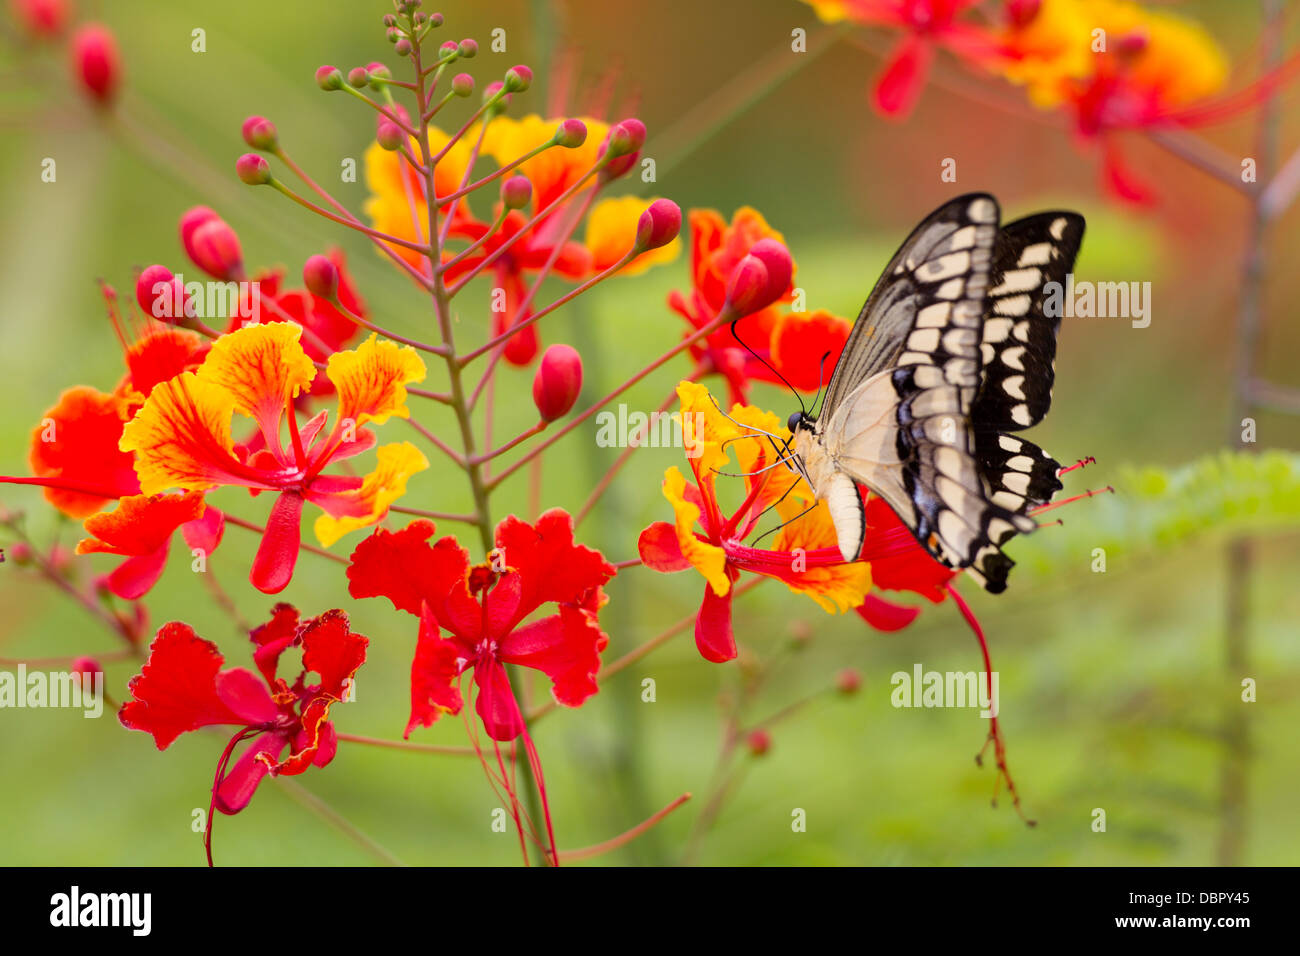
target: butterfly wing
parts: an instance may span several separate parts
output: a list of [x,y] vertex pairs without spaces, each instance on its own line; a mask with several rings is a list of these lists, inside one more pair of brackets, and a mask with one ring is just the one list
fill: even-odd
[[[1049,403],[1057,324],[1045,317],[1043,284],[1070,270],[1082,231],[1082,217],[1052,212],[1020,221],[999,232],[997,204],[991,197],[978,193],[946,203],[916,228],[890,263],[864,307],[832,379],[816,434],[829,461],[885,499],[930,554],[947,566],[966,568],[991,592],[1003,591],[1012,562],[999,549],[1008,538],[1036,527],[1027,508],[1057,491],[1056,463],[1033,444],[1002,432],[1040,421]],[[993,329],[991,342],[985,315],[998,322]],[[854,516],[845,514],[842,522],[850,532]]]

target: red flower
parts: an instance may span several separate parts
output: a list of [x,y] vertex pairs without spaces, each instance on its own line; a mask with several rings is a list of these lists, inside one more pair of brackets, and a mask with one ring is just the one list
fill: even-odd
[[902,32],[873,88],[872,103],[883,116],[902,119],[913,109],[925,85],[936,48],[943,47],[970,62],[978,63],[988,60],[995,51],[993,37],[981,27],[959,21],[959,17],[976,4],[978,0],[806,0],[823,20],[830,22],[848,20],[864,25],[891,28]]
[[[476,709],[490,737],[498,741],[512,741],[524,731],[523,718],[503,665],[514,664],[539,670],[551,678],[556,701],[575,708],[597,691],[596,677],[608,638],[600,629],[596,614],[606,600],[601,588],[616,572],[599,552],[574,543],[572,517],[556,508],[542,515],[534,526],[512,516],[497,525],[492,564],[470,565],[468,552],[451,536],[429,543],[436,526],[422,519],[395,533],[380,528],[355,549],[348,575],[353,598],[385,596],[399,609],[420,617],[419,637],[411,674],[412,709],[405,735],[418,726],[428,726],[444,712],[457,714],[463,707],[459,678],[472,669],[477,693]],[[544,604],[556,604],[555,614],[523,624],[525,619]]]
[[[128,683],[133,699],[123,705],[118,716],[125,727],[150,733],[161,751],[181,734],[207,726],[224,724],[240,727],[219,761],[213,794],[214,807],[227,814],[235,814],[247,805],[265,775],[300,774],[310,766],[324,767],[335,757],[337,734],[327,718],[332,704],[345,698],[352,679],[365,659],[368,639],[350,631],[346,613],[334,609],[302,623],[297,610],[286,604],[278,604],[270,621],[250,634],[257,647],[255,660],[263,678],[244,668],[222,669],[224,659],[216,645],[197,636],[191,627],[178,621],[164,625],[159,631],[142,671]],[[292,684],[277,675],[279,657],[290,645],[302,647],[302,670]],[[256,738],[228,772],[224,770],[237,744],[248,737]],[[319,683],[307,684],[307,675],[319,675]]]

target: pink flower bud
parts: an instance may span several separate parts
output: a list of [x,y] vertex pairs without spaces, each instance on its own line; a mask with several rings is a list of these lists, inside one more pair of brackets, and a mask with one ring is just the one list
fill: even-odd
[[250,116],[244,122],[241,129],[243,138],[247,145],[257,150],[271,151],[275,149],[278,142],[277,129],[271,121],[261,116]]
[[521,209],[527,206],[532,197],[532,183],[526,176],[516,175],[506,179],[501,188],[501,198],[507,209]]
[[27,542],[19,541],[13,544],[8,550],[8,554],[17,566],[26,566],[31,564],[33,557],[33,552],[31,547]]
[[334,299],[337,292],[339,277],[337,268],[331,260],[324,255],[317,254],[308,258],[303,268],[303,278],[306,288],[313,294],[322,298],[330,300]]
[[507,93],[524,92],[530,87],[533,79],[533,74],[530,68],[524,65],[518,65],[505,72],[504,87]]
[[12,13],[27,33],[35,37],[44,38],[53,38],[62,33],[68,24],[70,13],[67,0],[12,0],[11,5]]
[[448,40],[441,44],[439,48],[439,58],[444,59],[456,54],[459,52],[459,45],[456,41]]
[[789,252],[785,245],[775,239],[765,238],[756,242],[750,249],[749,254],[758,258],[765,264],[769,278],[769,287],[764,294],[771,297],[770,301],[774,301],[785,296],[790,287],[794,266]]
[[467,97],[471,95],[474,89],[474,79],[470,74],[464,73],[459,73],[453,79],[451,85],[452,91],[458,96],[463,97]]
[[472,58],[478,53],[478,45],[476,41],[470,38],[466,38],[459,44],[458,49],[460,56],[467,59]]
[[271,182],[272,176],[269,165],[264,157],[256,153],[245,153],[237,160],[236,167],[237,176],[247,185],[263,185]]
[[219,218],[218,214],[208,206],[197,206],[191,208],[183,214],[179,222],[180,237],[187,254],[190,254],[190,243],[193,232],[201,225],[210,220]]
[[569,149],[581,147],[585,142],[588,134],[587,128],[581,120],[575,119],[566,119],[558,127],[555,134],[555,143],[561,147]]
[[844,695],[851,695],[856,693],[861,688],[862,680],[860,673],[856,670],[851,668],[846,668],[840,672],[837,676],[835,684],[838,692]]
[[186,295],[183,281],[163,265],[157,264],[150,266],[141,272],[136,282],[136,299],[144,313],[164,323],[172,324],[186,316]]
[[624,175],[634,167],[637,161],[640,149],[646,138],[645,125],[636,119],[627,119],[610,128],[606,141],[602,146],[599,154],[613,157],[601,172],[601,178],[606,181],[616,179]]
[[657,199],[641,215],[638,221],[635,248],[641,251],[647,251],[665,246],[676,238],[680,231],[682,218],[680,207],[669,199]]
[[386,150],[395,151],[402,147],[407,138],[404,132],[398,125],[387,119],[381,119],[378,125],[376,139],[380,146]]
[[366,87],[369,82],[369,74],[365,67],[358,66],[350,70],[347,75],[347,83],[354,88],[359,89]]
[[98,105],[105,106],[111,103],[119,87],[121,76],[120,58],[114,35],[106,27],[96,24],[90,24],[81,28],[74,36],[71,44],[75,75],[83,89]]
[[578,352],[569,345],[557,344],[548,347],[541,359],[533,384],[534,401],[543,421],[552,422],[566,414],[576,402],[581,390],[583,374],[582,361]]
[[770,751],[772,744],[772,737],[769,731],[761,728],[751,731],[746,737],[746,747],[751,756],[758,757],[764,756]]
[[397,55],[404,57],[410,55],[413,49],[411,41],[405,37],[399,37],[394,44],[394,50]]
[[343,88],[344,79],[343,75],[339,69],[330,65],[323,65],[315,72],[315,80],[320,89],[327,91],[337,91]]
[[386,65],[380,62],[376,61],[368,64],[365,68],[369,75],[372,82],[379,80],[388,80],[392,78],[392,73]]
[[434,13],[429,17],[430,22],[435,29],[442,26],[444,22],[444,16],[440,13]]
[[242,253],[237,235],[231,227],[219,218],[213,217],[202,223],[190,233],[186,250],[194,264],[213,277],[221,281],[241,280],[243,276]]
[[72,660],[68,671],[79,678],[83,688],[87,691],[93,691],[95,687],[94,679],[97,674],[102,683],[104,671],[102,666],[95,658],[87,656],[81,656]]
[[764,297],[770,281],[767,268],[760,259],[752,255],[745,255],[733,270],[728,283],[725,309],[728,308],[737,316],[747,315],[760,310],[773,301]]

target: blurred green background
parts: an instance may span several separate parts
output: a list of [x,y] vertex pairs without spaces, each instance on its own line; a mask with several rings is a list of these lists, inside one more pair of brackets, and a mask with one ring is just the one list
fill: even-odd
[[[1153,323],[1141,330],[1120,319],[1067,320],[1061,335],[1055,410],[1033,437],[1064,461],[1093,454],[1098,465],[1067,479],[1067,493],[1113,483],[1120,493],[1064,509],[1065,525],[1014,543],[1011,589],[998,599],[964,588],[986,627],[1000,684],[1010,765],[1037,829],[1026,828],[1006,803],[990,810],[994,771],[973,764],[987,726],[972,710],[896,710],[889,703],[894,671],[978,669],[978,646],[950,603],[928,607],[910,630],[882,635],[768,582],[736,605],[744,667],[703,663],[687,633],[611,680],[581,711],[550,714],[536,727],[561,849],[594,844],[626,829],[686,790],[697,798],[606,862],[745,864],[1294,864],[1300,852],[1296,799],[1300,669],[1294,496],[1281,495],[1257,521],[1247,672],[1224,669],[1225,539],[1268,496],[1228,488],[1201,527],[1157,495],[1144,497],[1141,466],[1175,469],[1224,447],[1246,203],[1139,138],[1125,143],[1134,166],[1162,195],[1157,209],[1121,209],[1099,192],[1096,157],[1028,107],[1005,112],[958,93],[992,86],[945,61],[909,122],[888,124],[869,111],[866,93],[881,61],[843,40],[795,64],[789,31],[822,32],[807,7],[792,2],[612,4],[606,2],[443,4],[450,37],[476,36],[484,50],[469,68],[484,84],[518,61],[534,65],[540,79],[512,112],[547,112],[547,64],[572,63],[570,112],[582,112],[608,73],[648,126],[659,182],[622,187],[725,212],[753,204],[788,238],[810,306],[852,317],[891,252],[919,217],[957,190],[994,191],[1009,218],[1056,204],[1082,211],[1090,224],[1077,271],[1081,278],[1153,282]],[[382,34],[383,2],[79,3],[118,32],[127,71],[120,117],[93,116],[67,80],[65,53],[5,42],[0,194],[1,472],[24,474],[29,431],[66,386],[116,384],[122,361],[93,279],[131,289],[133,268],[160,261],[184,269],[175,223],[190,205],[211,204],[239,231],[250,267],[284,264],[294,278],[307,255],[341,244],[377,323],[431,338],[428,306],[364,241],[233,177],[242,118],[256,112],[273,118],[290,153],[355,210],[366,196],[364,183],[339,183],[340,162],[363,155],[374,121],[355,99],[322,94],[311,80],[318,64],[398,63]],[[0,710],[0,864],[202,864],[191,811],[205,806],[222,736],[190,733],[160,754],[147,736],[71,711]],[[515,864],[517,840],[489,827],[496,802],[475,759],[344,745],[332,766],[294,779],[404,864]],[[583,350],[591,400],[678,340],[682,323],[663,304],[669,289],[689,287],[686,256],[642,276],[608,282],[542,324],[544,342],[567,341]],[[352,602],[339,566],[305,554],[284,598],[310,614],[341,605],[372,644],[354,702],[333,709],[340,731],[396,739],[404,726],[414,621],[380,601]],[[380,858],[271,780],[242,815],[217,821],[214,843],[219,864],[373,864]],[[111,652],[114,639],[79,607],[11,562],[0,566],[0,657]],[[752,723],[829,684],[841,667],[859,668],[865,683],[854,697],[823,694],[774,728],[770,753],[740,760],[743,779],[706,833],[691,833],[707,801],[721,734],[720,709],[749,667],[772,671],[742,717]],[[670,515],[658,482],[680,451],[643,448],[578,535],[616,561],[633,558],[638,530]],[[633,568],[617,578],[604,615],[611,661],[697,608],[702,580]],[[1260,372],[1278,382],[1296,382],[1297,211],[1277,222],[1269,250]],[[176,551],[167,575],[147,600],[153,624],[181,618],[223,647],[229,666],[249,666],[249,647]],[[546,455],[543,504],[576,509],[619,451],[596,447],[594,422]],[[274,601],[245,583],[256,538],[234,527],[209,565],[249,620],[264,619]],[[1223,812],[1224,716],[1245,707],[1249,715],[1248,790],[1238,817]],[[1248,4],[1179,4],[1211,27],[1236,64],[1251,57],[1258,27]],[[436,464],[412,482],[405,504],[450,511],[469,508],[463,477]],[[81,529],[56,517],[34,489],[9,489],[0,501],[25,510],[36,541],[75,544]],[[503,370],[498,383],[498,439],[531,425],[530,371]],[[1300,420],[1260,412],[1259,448],[1296,449]],[[655,409],[688,366],[680,361],[627,395],[631,408]],[[483,340],[487,286],[458,301],[461,342]],[[1251,155],[1254,130],[1248,117],[1209,133],[1230,156]],[[265,502],[228,489],[211,500],[248,519],[265,520]],[[462,723],[449,718],[415,740],[463,744]],[[493,498],[496,517],[527,506],[522,481]],[[120,701],[136,661],[109,665],[109,692]],[[452,420],[413,398],[418,418],[452,438]],[[760,386],[755,401],[786,415],[792,397]],[[739,116],[733,107],[773,77],[781,81]],[[958,159],[957,187],[938,181],[943,158]],[[1258,679],[1258,703],[1238,702],[1243,676]],[[1295,109],[1284,110],[1281,143],[1297,141]],[[40,182],[42,158],[58,160],[58,183]],[[387,441],[415,437],[396,420],[380,430]],[[495,27],[506,29],[507,54],[486,48]],[[1091,572],[1093,547],[1107,547],[1107,572]],[[791,832],[792,809],[807,810],[807,833]],[[191,53],[192,29],[206,30],[207,53]],[[657,702],[641,703],[643,678],[656,679]],[[95,557],[77,565],[85,575],[113,566]],[[1092,832],[1093,808],[1107,811],[1107,832]]]

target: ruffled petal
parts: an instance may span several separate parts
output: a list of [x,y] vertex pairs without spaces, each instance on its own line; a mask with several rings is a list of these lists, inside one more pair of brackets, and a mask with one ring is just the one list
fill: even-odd
[[202,517],[206,508],[202,492],[192,491],[180,495],[132,496],[122,498],[114,511],[95,514],[86,519],[83,526],[91,536],[80,541],[76,548],[77,554],[106,553],[133,556],[153,554],[168,543],[178,527]]
[[257,420],[269,443],[278,444],[280,427],[287,403],[309,388],[316,375],[315,366],[300,343],[302,328],[289,322],[271,322],[249,325],[224,335],[215,341],[197,375],[199,380],[223,388],[232,399],[234,409]]
[[578,602],[588,592],[607,583],[617,572],[599,551],[575,543],[572,516],[562,509],[551,509],[540,516],[533,526],[511,515],[498,524],[495,535],[495,546],[503,552],[505,564],[519,573],[521,592],[515,619],[520,620],[545,602]]
[[58,403],[44,413],[42,422],[33,429],[28,463],[35,476],[84,484],[105,490],[103,496],[49,487],[43,489],[46,501],[73,518],[85,518],[116,498],[139,493],[140,488],[132,455],[118,448],[128,411],[126,402],[118,396],[101,392],[86,386],[77,386],[62,393]]
[[133,698],[120,708],[119,719],[128,729],[141,730],[152,734],[159,750],[164,749],[181,733],[214,724],[244,725],[246,721],[218,696],[215,684],[224,660],[216,645],[197,636],[191,627],[180,622],[171,622],[160,629],[150,648],[150,654],[140,673],[131,679],[127,687]]
[[316,519],[313,530],[321,544],[328,548],[347,532],[378,522],[387,512],[390,505],[404,494],[409,477],[429,467],[429,461],[416,446],[407,441],[381,446],[377,452],[377,464],[375,470],[365,476],[358,488],[326,497],[313,494],[310,486],[307,491],[307,498],[328,511]]
[[407,739],[417,726],[428,727],[444,713],[458,714],[464,705],[457,682],[462,669],[459,646],[452,641],[441,638],[438,626],[426,604],[421,614],[418,641],[410,672],[411,709],[404,735]]
[[339,409],[335,428],[346,427],[349,421],[355,429],[371,421],[382,425],[390,416],[409,417],[409,410],[405,405],[407,394],[405,385],[423,380],[426,374],[425,365],[414,348],[379,339],[373,334],[356,349],[332,354],[327,364],[327,375],[338,393]]
[[691,563],[682,552],[675,526],[668,522],[654,522],[644,529],[638,539],[638,553],[645,566],[662,573],[671,573],[691,568]]
[[600,654],[608,644],[608,637],[601,630],[594,614],[568,605],[561,605],[558,614],[531,623],[515,631],[501,641],[498,650],[498,657],[503,663],[525,666],[540,670],[552,679],[555,700],[565,706],[576,707],[598,691],[596,678],[601,663]]

